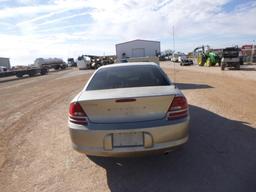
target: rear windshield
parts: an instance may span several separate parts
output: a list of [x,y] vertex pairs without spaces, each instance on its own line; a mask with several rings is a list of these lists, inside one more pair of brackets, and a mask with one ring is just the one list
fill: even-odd
[[238,57],[239,55],[239,49],[235,48],[227,48],[223,50],[223,56],[226,57]]
[[96,90],[105,89],[122,88],[135,87],[156,86],[163,86],[170,85],[170,81],[169,80],[165,74],[159,67],[149,65],[145,65],[137,66],[139,65],[136,65],[132,66],[125,66],[106,68],[99,69],[94,76],[88,85],[86,90]]

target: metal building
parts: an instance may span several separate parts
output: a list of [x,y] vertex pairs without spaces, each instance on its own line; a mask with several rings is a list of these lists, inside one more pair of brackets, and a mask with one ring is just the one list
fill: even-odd
[[0,57],[0,66],[5,67],[8,69],[12,68],[11,67],[9,58]]
[[117,60],[120,62],[125,59],[129,58],[144,57],[152,57],[157,56],[160,52],[160,43],[159,41],[143,40],[138,39],[136,40],[130,41],[122,43],[116,44],[116,52]]

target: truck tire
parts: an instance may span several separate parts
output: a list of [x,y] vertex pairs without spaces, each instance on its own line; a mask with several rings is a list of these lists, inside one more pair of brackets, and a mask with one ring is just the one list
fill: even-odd
[[34,70],[30,70],[32,71],[28,71],[29,78],[30,77],[31,77],[35,76],[37,72]]
[[48,69],[44,68],[42,70],[41,68],[40,75],[46,75],[48,73]]
[[221,63],[221,70],[225,70],[225,63]]
[[242,59],[241,57],[239,61],[240,65],[244,65],[243,57]]
[[61,66],[57,65],[53,67],[55,68],[53,69],[58,70],[60,67]]
[[67,67],[63,65],[59,67],[62,69],[60,70],[63,70]]
[[23,73],[18,73],[17,72],[16,77],[21,78],[23,77]]
[[240,65],[239,61],[236,65],[235,69],[238,70],[240,70]]
[[98,69],[101,65],[100,64],[96,64],[94,68],[94,69]]

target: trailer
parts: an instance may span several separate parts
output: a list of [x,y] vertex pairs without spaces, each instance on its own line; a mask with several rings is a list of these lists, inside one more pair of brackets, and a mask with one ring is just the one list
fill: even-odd
[[115,56],[104,56],[86,55],[82,55],[78,57],[77,62],[77,66],[80,70],[85,69],[96,69],[104,65],[113,64],[115,61]]
[[0,72],[0,78],[12,76],[15,76],[19,78],[24,77],[22,76],[27,75],[31,77],[37,75],[44,75],[48,73],[48,69],[46,68],[35,68],[25,67],[27,68],[19,69],[13,69],[8,71]]
[[77,60],[77,66],[79,70],[81,70],[90,69],[91,67],[91,57],[90,57],[86,55],[81,55],[83,56],[79,56]]
[[46,59],[42,58],[37,58],[34,62],[33,66],[37,67],[38,68],[42,68],[53,69],[57,70],[61,69],[65,69],[67,66],[67,65],[62,59],[58,58],[50,58]]

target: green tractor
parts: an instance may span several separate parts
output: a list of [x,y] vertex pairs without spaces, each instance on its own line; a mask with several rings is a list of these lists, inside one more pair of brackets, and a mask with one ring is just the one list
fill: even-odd
[[209,46],[206,46],[208,48],[206,52],[205,50],[205,46],[204,46],[199,47],[195,48],[193,52],[195,58],[196,56],[197,58],[197,62],[199,66],[206,66],[211,67],[209,66],[214,66],[218,63],[220,63],[220,57],[215,52],[211,51]]

